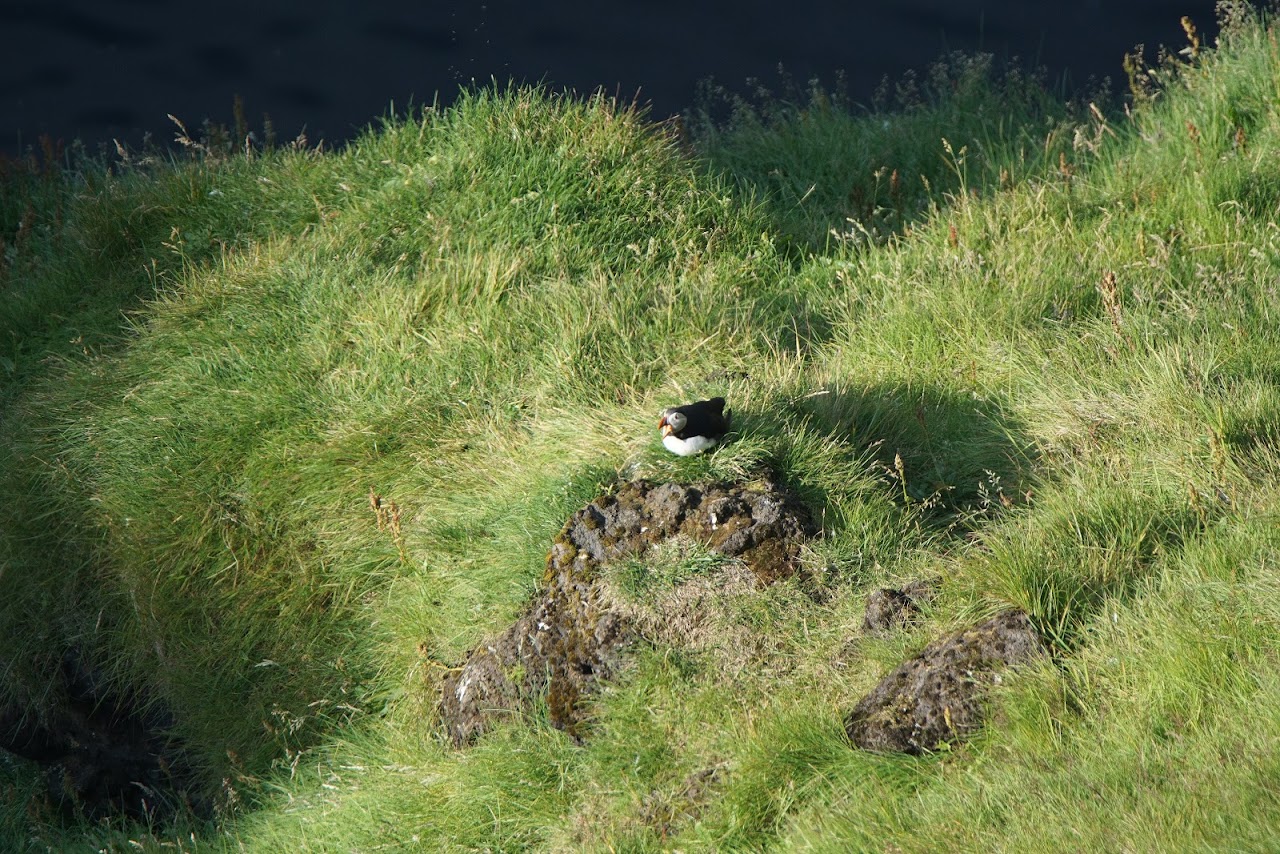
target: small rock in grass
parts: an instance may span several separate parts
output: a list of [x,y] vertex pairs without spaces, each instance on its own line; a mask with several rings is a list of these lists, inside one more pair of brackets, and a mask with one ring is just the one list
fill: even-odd
[[845,718],[846,733],[856,747],[877,752],[900,752],[918,755],[967,738],[983,724],[985,698],[991,686],[1000,680],[999,671],[1046,654],[1048,649],[1024,611],[1009,611],[968,629],[944,637],[890,672]]
[[879,637],[886,637],[912,622],[920,612],[922,606],[928,604],[936,592],[936,584],[928,581],[914,581],[900,588],[883,588],[875,590],[868,596],[862,629],[864,634]]

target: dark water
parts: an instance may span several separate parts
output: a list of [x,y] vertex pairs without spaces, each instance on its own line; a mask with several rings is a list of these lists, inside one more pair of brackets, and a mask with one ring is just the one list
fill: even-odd
[[164,0],[0,0],[0,153],[36,145],[39,135],[84,140],[92,149],[115,138],[135,146],[148,131],[158,142],[172,140],[171,112],[196,129],[205,118],[231,124],[233,96],[242,96],[251,127],[268,113],[281,139],[292,139],[305,126],[310,141],[340,142],[388,111],[389,106],[450,99],[470,81],[540,80],[584,92],[597,88],[651,102],[654,115],[661,118],[691,106],[699,80],[711,77],[733,90],[745,91],[748,77],[776,84],[779,63],[801,83],[815,75],[829,82],[843,69],[851,96],[866,101],[882,78],[925,66],[945,50],[987,50],[1000,58],[1047,66],[1052,79],[1083,86],[1091,76],[1123,82],[1122,55],[1139,42],[1180,47],[1186,43],[1178,20],[1185,14],[1212,31],[1212,3],[1168,0],[1083,0],[1068,4],[926,0],[839,3],[808,0],[719,3],[668,0],[548,3],[490,2],[339,2],[335,0],[226,0],[216,3],[171,3]]

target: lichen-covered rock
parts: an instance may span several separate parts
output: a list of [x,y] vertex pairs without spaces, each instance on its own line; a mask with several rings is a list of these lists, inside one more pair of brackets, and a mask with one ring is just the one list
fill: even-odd
[[752,485],[650,483],[642,480],[623,484],[615,494],[601,496],[574,515],[553,545],[547,574],[550,579],[552,561],[568,553],[585,554],[591,564],[600,565],[638,553],[652,545],[680,534],[703,543],[723,555],[741,558],[766,584],[793,572],[801,541],[813,532],[808,513],[789,492],[770,482]]
[[980,727],[984,716],[983,703],[990,686],[999,682],[1001,670],[1046,654],[1046,646],[1024,612],[1011,610],[971,628],[944,637],[892,671],[846,716],[846,732],[855,746],[872,751],[919,754],[936,749],[939,745],[962,740]]
[[460,746],[474,739],[492,716],[523,710],[545,691],[551,723],[577,736],[578,699],[596,679],[609,677],[615,671],[621,649],[631,640],[631,630],[624,620],[601,607],[599,587],[589,569],[590,561],[581,553],[562,564],[549,563],[550,579],[543,593],[503,635],[471,651],[464,667],[444,680],[441,712],[455,744]]
[[802,540],[813,532],[808,513],[790,493],[773,483],[738,486],[718,484],[681,485],[670,483],[656,485],[643,480],[623,484],[615,493],[597,498],[572,516],[549,549],[543,591],[511,628],[497,638],[474,649],[463,666],[443,681],[441,715],[455,744],[464,745],[478,736],[493,716],[521,711],[545,692],[551,724],[577,736],[583,713],[580,700],[596,681],[609,678],[618,668],[622,649],[635,637],[635,628],[623,613],[609,605],[597,572],[601,566],[639,553],[677,534],[703,543],[721,554],[742,559],[761,583],[770,583],[793,573]]
[[921,610],[933,597],[936,591],[935,583],[926,581],[914,581],[900,588],[883,588],[875,590],[868,596],[862,628],[864,634],[879,637],[886,637],[914,620]]

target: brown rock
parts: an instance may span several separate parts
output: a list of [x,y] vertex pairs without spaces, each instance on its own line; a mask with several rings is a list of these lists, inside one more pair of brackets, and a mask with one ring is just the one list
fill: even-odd
[[873,591],[868,597],[862,628],[864,634],[880,637],[886,637],[914,620],[921,610],[933,597],[936,591],[935,583],[924,581],[914,581],[900,588],[883,588]]
[[984,699],[991,685],[997,683],[1004,668],[1031,660],[1046,653],[1046,646],[1023,611],[1009,611],[971,628],[946,636],[888,674],[846,717],[846,732],[855,746],[872,751],[920,754],[967,737],[982,725]]
[[463,666],[446,678],[442,690],[441,714],[455,744],[464,745],[483,732],[488,721],[496,715],[521,711],[545,693],[551,724],[576,735],[584,716],[581,700],[597,680],[610,678],[618,667],[622,651],[636,634],[627,618],[606,604],[597,569],[615,560],[641,553],[651,546],[678,534],[702,542],[721,554],[742,559],[761,583],[770,583],[793,573],[802,539],[813,533],[808,514],[790,493],[771,483],[741,486],[717,484],[685,485],[636,481],[622,485],[615,494],[598,497],[571,517],[549,550],[543,591],[511,628],[497,638],[472,650]]

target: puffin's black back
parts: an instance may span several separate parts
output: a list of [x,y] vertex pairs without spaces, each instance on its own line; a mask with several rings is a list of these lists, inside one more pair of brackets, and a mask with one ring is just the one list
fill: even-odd
[[699,401],[674,408],[686,416],[687,422],[684,429],[675,435],[682,439],[694,436],[720,437],[729,430],[729,418],[724,414],[725,400],[722,396],[707,400]]

